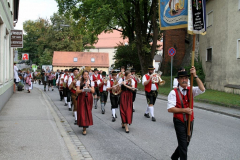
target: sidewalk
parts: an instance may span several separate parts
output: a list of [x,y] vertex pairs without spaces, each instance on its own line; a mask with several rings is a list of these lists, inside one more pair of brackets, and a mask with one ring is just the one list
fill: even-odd
[[[224,107],[224,106],[215,105],[206,103],[198,102],[194,102],[194,107],[197,108],[213,112],[222,114],[238,118],[240,118],[240,109]],[[163,100],[167,101],[168,97],[164,95],[160,95],[160,93],[157,98]],[[145,92],[143,91],[139,91],[138,89],[137,94],[144,95],[145,95]]]
[[56,113],[52,105],[45,95],[39,89],[35,88],[29,94],[25,91],[19,92],[14,93],[10,99],[1,111],[0,114],[0,159],[17,160],[61,160],[80,159],[84,159],[84,157],[79,155],[69,135],[66,131],[63,126],[62,121]]

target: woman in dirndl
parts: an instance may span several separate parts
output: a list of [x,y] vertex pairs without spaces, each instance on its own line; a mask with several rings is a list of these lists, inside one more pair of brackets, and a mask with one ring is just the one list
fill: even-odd
[[129,77],[131,77],[131,73],[128,71],[126,71],[124,77],[120,79],[118,83],[121,85],[121,89],[122,91],[120,97],[120,113],[122,121],[122,128],[125,128],[125,132],[128,133],[129,133],[128,124],[130,125],[132,123],[133,109],[133,94],[132,92],[135,88],[135,82],[134,80]]
[[[89,79],[89,75],[88,71],[84,70],[82,74],[82,78],[76,82],[77,89],[76,90],[77,95],[78,93],[77,108],[77,124],[79,127],[83,127],[83,131],[82,134],[85,135],[87,134],[86,128],[87,128],[92,125],[93,125],[92,112],[93,100],[93,96],[91,95],[95,92],[94,89],[94,82]],[[90,92],[84,92],[83,88],[89,88],[90,90]]]

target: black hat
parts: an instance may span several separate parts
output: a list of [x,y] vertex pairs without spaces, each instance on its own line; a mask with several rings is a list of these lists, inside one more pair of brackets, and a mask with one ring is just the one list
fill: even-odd
[[112,71],[112,76],[117,75],[117,72],[116,71]]
[[106,72],[104,70],[102,73],[102,76],[106,76]]
[[73,68],[72,71],[73,72],[76,70],[80,71],[79,70],[78,68]]
[[132,67],[131,72],[135,72],[137,71],[133,68]]
[[189,77],[190,77],[190,76],[187,71],[181,71],[183,72],[178,72],[177,77],[174,78],[176,78],[183,77],[187,77],[185,76]]
[[68,69],[65,69],[65,72],[68,72]]
[[65,74],[62,72],[60,72],[60,74]]
[[73,72],[72,69],[69,69],[69,72]]
[[94,71],[98,71],[98,69],[96,68],[94,68]]
[[155,69],[151,64],[148,68],[148,70],[154,70]]

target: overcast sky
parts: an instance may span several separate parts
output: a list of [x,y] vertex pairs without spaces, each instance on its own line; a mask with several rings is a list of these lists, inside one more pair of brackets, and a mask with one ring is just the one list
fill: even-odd
[[20,0],[19,9],[19,15],[18,22],[16,25],[15,29],[23,29],[23,22],[27,20],[37,20],[39,17],[44,18],[48,18],[49,20],[50,16],[51,16],[58,11],[58,9],[57,4],[55,0]]

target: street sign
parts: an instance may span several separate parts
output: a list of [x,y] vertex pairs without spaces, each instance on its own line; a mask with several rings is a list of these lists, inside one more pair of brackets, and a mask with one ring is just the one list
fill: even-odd
[[176,52],[175,48],[171,47],[170,49],[169,47],[168,54],[169,56],[173,56],[177,53]]
[[23,53],[22,56],[22,60],[29,60],[29,54],[27,53]]
[[11,47],[18,48],[23,48],[23,31],[21,30],[11,30]]

